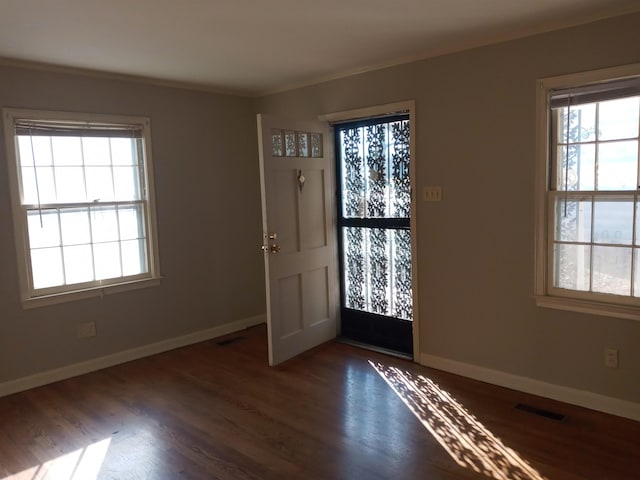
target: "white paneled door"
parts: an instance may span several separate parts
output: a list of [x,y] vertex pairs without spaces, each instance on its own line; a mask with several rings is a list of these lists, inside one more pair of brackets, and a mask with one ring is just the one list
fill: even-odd
[[258,114],[258,126],[262,203],[263,233],[269,351],[269,365],[275,365],[336,337],[338,304],[337,254],[335,246],[334,197],[334,157],[328,125],[320,122],[296,122]]

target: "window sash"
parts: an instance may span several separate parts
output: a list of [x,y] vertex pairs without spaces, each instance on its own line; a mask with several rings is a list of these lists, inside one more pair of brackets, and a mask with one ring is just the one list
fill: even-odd
[[[640,281],[637,281],[638,275],[640,251],[639,239],[636,239],[638,203],[638,189],[602,190],[581,189],[580,184],[575,191],[561,184],[561,178],[564,174],[558,148],[581,148],[585,145],[592,145],[596,150],[593,181],[597,182],[598,151],[601,145],[623,141],[626,139],[602,140],[597,133],[596,138],[590,141],[567,142],[560,134],[561,108],[640,95],[640,78],[635,77],[627,80],[589,85],[582,87],[556,89],[549,92],[547,107],[548,117],[549,148],[546,161],[549,166],[548,186],[546,196],[546,229],[547,233],[546,258],[546,294],[553,296],[585,301],[632,306],[640,306]],[[622,242],[595,237],[597,231],[596,218],[596,206],[617,201],[631,203],[630,229],[631,235]],[[584,202],[584,206],[589,205],[588,214],[591,218],[583,218],[582,222],[588,222],[588,233],[578,224],[575,238],[563,239],[559,234],[560,222],[558,208],[562,208],[561,202],[568,206],[573,202]],[[613,276],[604,280],[606,270],[601,264],[594,266],[596,252],[613,254],[615,248],[619,248],[618,254],[622,254],[629,264],[623,263],[622,271],[628,269],[629,278]],[[578,270],[569,274],[569,282],[577,281],[576,288],[562,288],[559,277],[561,266],[557,251],[563,245],[577,247],[584,250],[586,257],[568,255],[569,268]],[[607,288],[613,291],[620,286],[629,293],[604,293]],[[638,141],[640,135],[637,131],[629,140]],[[640,158],[636,157],[636,173],[640,164]],[[584,267],[579,267],[582,260],[587,262]],[[597,113],[595,128],[599,129]],[[579,214],[574,212],[577,220]]]
[[549,95],[549,104],[552,109],[564,107],[598,102],[636,96],[640,95],[640,78],[636,77],[614,81],[610,81],[580,86],[565,88],[551,89]]
[[[640,239],[636,235],[638,221],[637,214],[639,207],[640,195],[636,192],[623,193],[616,191],[603,192],[599,191],[580,192],[550,191],[547,195],[547,212],[548,224],[546,277],[547,281],[546,289],[548,294],[554,296],[608,303],[613,303],[625,305],[640,306],[640,282],[635,282],[640,266]],[[598,248],[615,248],[628,249],[631,255],[629,277],[630,286],[628,295],[608,293],[593,290],[594,275],[593,260],[593,250]],[[629,242],[617,242],[595,241],[594,236],[594,207],[595,203],[602,200],[611,201],[624,201],[631,202],[633,207],[633,217],[631,227],[632,237]],[[569,245],[584,246],[589,248],[591,257],[589,261],[589,290],[584,290],[564,288],[556,286],[556,245]],[[557,214],[557,200],[564,200],[569,202],[586,201],[591,203],[590,222],[590,235],[588,239],[581,240],[564,240],[556,238]]]
[[[5,138],[14,138],[14,142],[7,142],[9,172],[22,300],[24,308],[28,308],[109,293],[159,284],[160,275],[156,233],[153,190],[148,182],[153,174],[150,156],[149,133],[149,120],[141,117],[55,112],[41,112],[8,108],[3,110],[5,121]],[[138,192],[131,198],[84,199],[56,202],[57,197],[49,198],[47,202],[38,204],[23,202],[23,181],[18,139],[20,135],[57,137],[66,136],[86,138],[103,137],[133,139],[137,141],[132,144],[132,165],[114,164],[115,158],[110,156],[109,165],[103,166],[112,170],[121,166],[133,167],[131,173],[136,179]],[[120,219],[116,239],[100,241],[90,236],[79,243],[65,244],[62,236],[63,214],[75,209],[88,212],[87,222],[91,225],[91,209],[114,211],[118,220],[118,212],[126,211],[127,206],[138,210],[133,223],[128,228],[128,236],[139,235],[134,238],[122,237]],[[67,273],[84,265],[80,262],[64,264],[64,250],[84,250],[83,254],[90,251],[91,268],[78,270],[83,274],[73,276],[71,281],[65,278],[63,273],[61,284],[53,285],[43,281],[37,289],[34,283],[34,266],[32,255],[37,251],[44,252],[45,248],[58,249],[55,253],[55,268],[67,269]],[[32,212],[45,213],[46,210],[55,210],[57,215],[54,221],[60,233],[56,246],[32,247],[29,230],[29,217]],[[96,248],[113,248],[112,253],[120,260],[120,267],[110,271],[108,262],[102,272],[98,273]],[[84,169],[93,165],[86,165],[83,157],[80,167]],[[83,188],[87,189],[87,180],[84,176]],[[108,278],[96,279],[105,274]],[[35,167],[27,162],[25,167]],[[103,262],[112,257],[102,257]],[[90,276],[91,280],[81,281]],[[74,280],[79,282],[64,284]],[[46,262],[41,264],[46,269]]]
[[[111,202],[107,204],[83,203],[50,205],[32,208],[23,207],[22,222],[27,233],[26,238],[27,243],[26,252],[28,265],[29,287],[30,296],[35,297],[100,287],[153,278],[152,263],[152,253],[148,231],[148,219],[147,204],[144,200],[133,202]],[[96,246],[108,244],[117,245],[120,265],[120,274],[112,277],[76,283],[66,283],[68,271],[64,261],[64,253],[61,257],[64,283],[55,286],[36,288],[34,280],[34,267],[32,256],[34,250],[57,249],[63,251],[69,248],[87,246],[91,248],[92,263],[99,259],[94,250]],[[30,244],[29,235],[28,216],[30,212],[38,212],[57,211],[56,226],[62,230],[61,213],[67,213],[71,210],[83,210],[87,208],[88,221],[87,225],[91,236],[89,240],[81,243],[64,243],[63,238],[60,237],[55,245],[40,247],[34,247]],[[118,224],[117,237],[107,240],[97,240],[93,237],[91,220],[92,210],[97,208],[101,211],[115,211]],[[136,274],[125,274],[122,245],[133,241],[143,242],[144,252],[139,258],[143,271]],[[119,214],[128,207],[140,210],[140,217],[138,221],[138,228],[142,231],[142,236],[124,238],[121,231],[122,222]],[[95,265],[92,265],[94,279],[97,274]]]

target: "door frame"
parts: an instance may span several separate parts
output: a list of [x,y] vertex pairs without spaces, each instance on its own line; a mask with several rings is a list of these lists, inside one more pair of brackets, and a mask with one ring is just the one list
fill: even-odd
[[[420,320],[418,302],[418,270],[417,233],[417,212],[416,163],[415,106],[415,100],[397,102],[319,115],[317,119],[331,124],[339,122],[355,121],[375,117],[382,117],[402,111],[406,111],[409,115],[410,137],[410,167],[409,171],[411,186],[411,211],[410,225],[412,266],[412,289],[413,311],[412,331],[413,339],[413,361],[419,363],[420,355]],[[339,174],[334,168],[334,175]]]

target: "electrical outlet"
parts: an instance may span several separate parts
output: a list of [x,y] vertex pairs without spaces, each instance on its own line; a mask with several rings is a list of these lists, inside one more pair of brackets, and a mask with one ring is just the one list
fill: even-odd
[[87,322],[81,323],[76,324],[76,333],[78,338],[85,338],[92,337],[96,336],[96,331],[95,322],[91,321]]
[[442,188],[438,186],[428,186],[423,188],[423,197],[424,201],[429,202],[440,202],[442,199]]
[[604,351],[604,363],[606,367],[611,368],[618,368],[618,350],[611,348],[606,348]]

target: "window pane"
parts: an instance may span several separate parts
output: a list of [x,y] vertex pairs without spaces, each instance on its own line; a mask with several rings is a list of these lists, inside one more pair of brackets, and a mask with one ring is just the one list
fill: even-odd
[[94,252],[95,272],[96,280],[106,279],[120,277],[121,275],[121,264],[119,244],[116,242],[112,242],[93,245]]
[[138,167],[114,167],[113,171],[115,187],[115,200],[119,201],[136,200],[141,200],[142,198],[140,190],[139,173]]
[[110,138],[111,144],[112,165],[133,166],[138,164],[137,153],[137,140],[124,138]]
[[56,190],[56,184],[54,178],[54,171],[52,167],[36,167],[37,185],[37,192],[39,195],[39,201],[33,202],[36,203],[47,204],[56,203],[57,199]]
[[26,205],[33,205],[38,203],[38,193],[36,185],[35,169],[32,167],[22,167],[21,170],[22,192],[22,203]]
[[50,137],[40,136],[35,136],[30,139],[32,143],[34,161],[36,166],[51,166],[53,162],[52,161],[52,157]]
[[561,166],[558,170],[557,189],[561,191],[567,190],[572,191],[585,190],[589,191],[595,189],[595,145],[590,144],[586,145],[562,145],[557,147],[557,158]]
[[58,214],[57,210],[44,210],[40,211],[34,210],[27,213],[29,236],[29,244],[32,249],[37,248],[59,246],[60,240],[58,218]]
[[591,247],[587,245],[555,244],[555,258],[554,287],[560,288],[584,291],[589,291],[590,267],[590,251]]
[[146,253],[146,244],[144,240],[130,240],[121,242],[122,254],[123,276],[142,274],[148,272]]
[[82,141],[84,160],[85,165],[95,166],[98,165],[107,166],[111,165],[111,160],[109,139],[100,137],[83,137]]
[[276,129],[271,129],[272,149],[272,156],[279,156],[279,157],[283,156],[283,149],[282,130]]
[[58,201],[63,203],[84,202],[87,200],[85,187],[83,168],[81,167],[57,167],[55,170],[56,179],[57,197]]
[[118,213],[120,229],[120,239],[125,240],[136,239],[144,237],[143,230],[142,215],[141,206],[132,206],[130,207],[121,207],[118,209]]
[[638,141],[627,141],[623,142],[615,142],[598,144],[598,165],[597,190],[636,190],[638,186],[637,181]]
[[596,200],[594,207],[594,243],[603,243],[624,244],[631,245],[632,241],[633,223],[633,201],[630,199],[626,200],[618,199],[608,199],[606,200]]
[[95,208],[91,208],[91,226],[93,242],[105,242],[118,240],[118,225],[115,207],[99,207]]
[[33,154],[31,146],[31,138],[28,136],[18,136],[18,150],[19,164],[22,166],[34,166],[34,161]]
[[297,146],[296,131],[284,131],[285,147],[285,155],[288,157],[293,157],[297,156]]
[[92,166],[85,168],[85,172],[87,185],[87,198],[91,201],[110,201],[114,199],[113,182],[111,168],[109,167],[98,167]]
[[[571,106],[570,109],[566,108],[561,108],[558,116],[559,138],[559,143],[573,143],[592,141],[596,138],[596,103],[587,104]],[[570,118],[567,119],[567,112],[570,112]],[[567,129],[569,134],[567,142]]]
[[592,204],[591,200],[574,200],[562,198],[556,198],[556,213],[555,240],[574,242],[591,242],[592,210]]
[[62,264],[61,250],[58,246],[54,248],[48,248],[31,250],[31,258],[33,281],[33,288],[38,289],[45,288],[64,284],[64,278]]
[[599,118],[599,140],[605,140],[631,138],[637,138],[639,127],[639,113],[640,97],[631,97],[622,99],[603,102],[600,103]]
[[77,246],[63,247],[65,272],[67,284],[73,284],[87,282],[95,280],[94,279],[91,245],[79,245]]
[[72,245],[87,244],[91,242],[89,218],[89,213],[88,208],[84,208],[80,209],[65,209],[60,212],[63,245]]
[[82,153],[80,139],[79,137],[71,137],[57,136],[55,137],[51,137],[53,153],[53,161],[56,166],[82,166]]
[[620,295],[631,295],[631,290],[630,286],[631,280],[631,248],[615,247],[593,246],[593,285],[592,289],[594,292],[615,294]]

